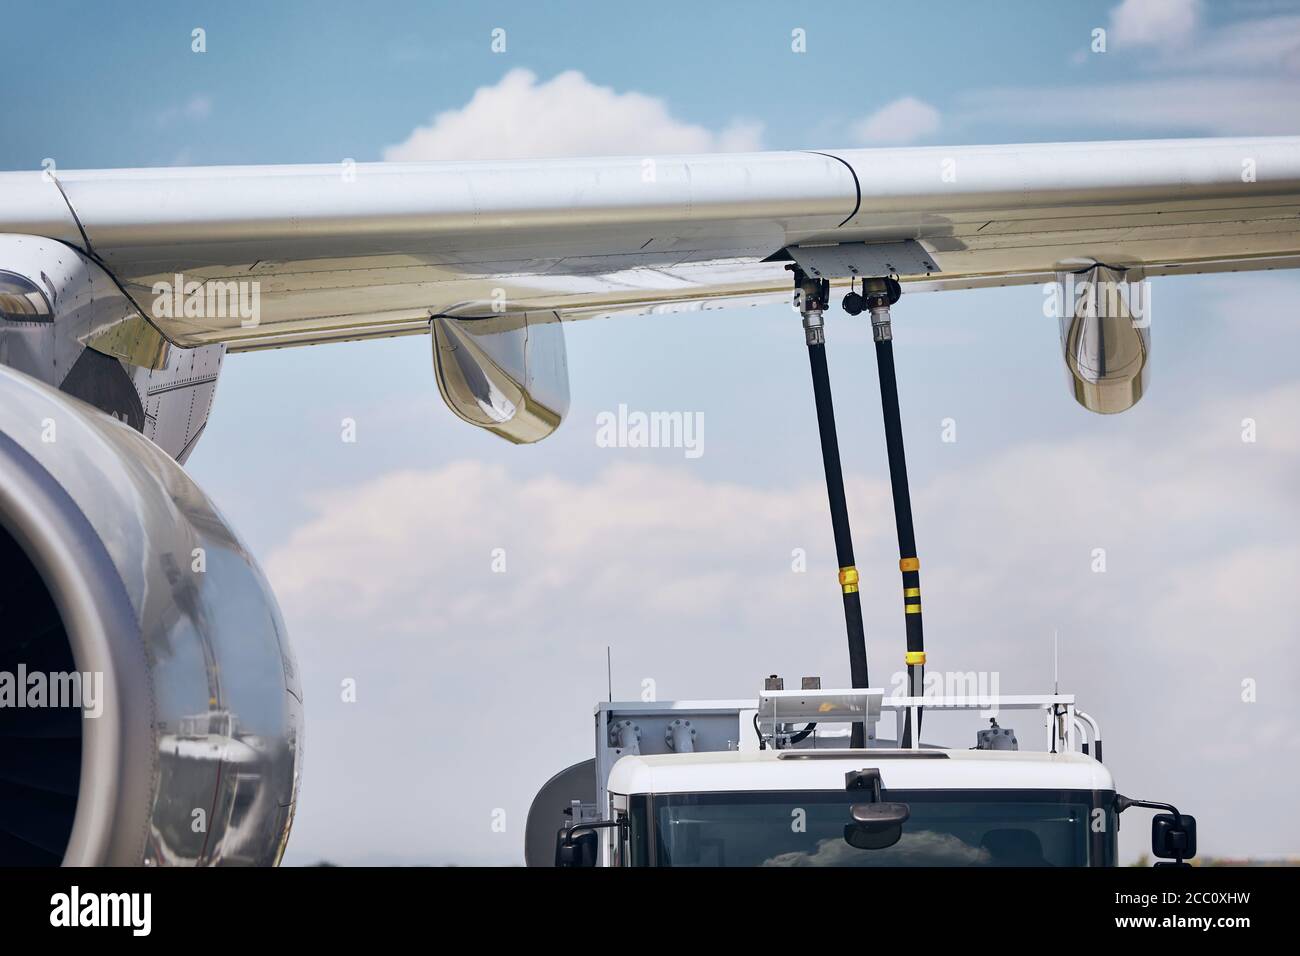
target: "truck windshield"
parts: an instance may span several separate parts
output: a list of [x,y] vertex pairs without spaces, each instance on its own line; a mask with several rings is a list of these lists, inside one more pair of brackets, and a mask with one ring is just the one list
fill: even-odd
[[882,849],[859,849],[844,840],[854,795],[837,792],[775,792],[691,793],[632,798],[632,865],[671,866],[1102,866],[1114,865],[1116,820],[1110,805],[1115,794],[1083,791],[952,791],[886,791],[883,800],[908,804],[911,813],[896,844]]

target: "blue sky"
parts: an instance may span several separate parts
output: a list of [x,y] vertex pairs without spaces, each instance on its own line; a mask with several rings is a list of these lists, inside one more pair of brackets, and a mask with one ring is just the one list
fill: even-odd
[[[1112,43],[1106,54],[1086,56],[1093,28],[1109,28],[1111,3],[1000,2],[993,6],[940,0],[929,4],[821,3],[794,12],[778,3],[537,4],[449,3],[134,3],[129,7],[57,1],[8,5],[6,31],[16,38],[4,67],[7,127],[24,132],[0,142],[0,168],[36,168],[47,155],[66,168],[172,164],[181,152],[193,164],[315,162],[374,159],[437,111],[459,107],[482,85],[495,83],[507,68],[524,66],[545,77],[576,68],[594,83],[660,96],[683,121],[718,129],[737,116],[764,122],[764,144],[772,148],[849,146],[848,126],[899,97],[913,96],[942,110],[950,120],[929,142],[987,142],[1142,135],[1141,123],[1106,121],[1069,95],[1057,101],[1062,123],[959,118],[977,91],[1141,82],[1164,70],[1146,43],[1124,50]],[[1247,11],[1287,9],[1284,4],[1214,4],[1202,15],[1203,32],[1242,20]],[[1152,120],[1161,135],[1198,134],[1229,121],[1205,104],[1204,116],[1170,126]],[[806,30],[808,54],[790,54],[791,29]],[[492,53],[489,33],[499,26],[507,31],[507,52]],[[191,53],[191,30],[206,30],[207,53]],[[210,104],[198,116],[184,110],[196,97]]]
[[[583,322],[567,330],[574,407],[561,430],[537,446],[514,448],[454,420],[436,396],[427,337],[229,356],[209,428],[188,466],[263,561],[280,595],[307,686],[309,743],[303,797],[289,858],[292,862],[516,862],[530,794],[556,769],[590,755],[589,707],[604,692],[604,646],[613,645],[617,694],[631,695],[650,674],[664,697],[750,695],[767,672],[836,674],[844,668],[838,600],[822,586],[833,568],[802,339],[794,313],[778,308]],[[564,151],[572,143],[618,152],[611,116],[546,114],[538,125],[502,123],[495,107],[516,90],[526,120],[557,76],[577,70],[576,91],[647,126],[651,141],[788,148],[873,145],[888,128],[897,142],[922,144],[1300,133],[1300,3],[1106,3],[744,4],[139,3],[10,5],[6,56],[0,168],[82,167],[379,160],[401,147],[480,156]],[[1131,413],[1103,418],[1081,411],[1067,392],[1056,327],[1035,288],[907,296],[895,319],[905,427],[927,583],[927,642],[943,668],[999,670],[1009,693],[1044,689],[1054,628],[1062,632],[1064,679],[1107,730],[1108,755],[1124,790],[1187,802],[1202,819],[1202,849],[1219,854],[1300,853],[1300,827],[1269,812],[1292,797],[1296,761],[1297,598],[1300,399],[1296,275],[1272,273],[1156,281],[1152,391]],[[903,647],[878,400],[868,332],[837,314],[830,319],[831,360],[873,658],[887,674]],[[619,406],[704,413],[706,454],[688,462],[679,451],[597,448],[594,416]],[[555,730],[525,754],[505,751],[519,721]],[[488,554],[506,547],[512,571],[492,576]],[[789,573],[793,547],[809,551],[810,574]],[[1128,858],[1143,849],[1140,825],[1122,835]],[[358,703],[338,701],[341,678],[358,680]],[[1244,417],[1260,421],[1260,443],[1242,445]],[[1259,678],[1259,702],[1241,702],[1240,681]],[[339,442],[341,418],[358,421],[357,444]],[[1108,573],[1088,569],[1094,547],[1108,548]],[[957,419],[958,442],[940,442],[943,419]],[[506,29],[507,52],[490,51],[492,29]],[[206,30],[207,53],[191,52],[192,29]],[[487,825],[499,807],[512,822],[502,834]],[[793,29],[806,30],[807,53],[791,52]],[[1106,29],[1107,52],[1090,51],[1096,29]]]

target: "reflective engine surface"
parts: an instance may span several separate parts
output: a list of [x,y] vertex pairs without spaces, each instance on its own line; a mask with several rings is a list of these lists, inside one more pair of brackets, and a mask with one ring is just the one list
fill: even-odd
[[206,496],[168,455],[132,428],[19,372],[0,366],[0,865],[273,865],[283,853],[293,817],[303,753],[301,688],[276,601],[257,564]]

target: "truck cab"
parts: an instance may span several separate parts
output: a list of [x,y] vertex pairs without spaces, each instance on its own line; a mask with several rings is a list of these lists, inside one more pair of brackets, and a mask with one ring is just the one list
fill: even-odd
[[[614,765],[608,784],[613,850],[607,861],[614,866],[1112,866],[1116,860],[1117,833],[1113,779],[1102,763],[1081,754],[967,750],[878,748],[870,750],[789,750],[625,756]],[[881,803],[902,807],[901,820],[879,839],[854,840],[859,808]],[[877,770],[882,785],[879,801],[863,790],[847,789],[845,781],[866,770]]]
[[[760,697],[748,700],[601,703],[594,708],[596,756],[556,775],[535,798],[527,821],[526,858],[529,865],[666,867],[777,866],[994,866],[1095,867],[1116,866],[1119,813],[1133,804],[1171,811],[1153,820],[1153,854],[1181,863],[1195,854],[1195,820],[1170,806],[1123,798],[1103,762],[1100,726],[1067,695],[886,697],[884,690],[821,690],[811,678],[800,691],[786,691],[771,677]],[[942,746],[921,739],[955,732],[952,717],[976,724],[970,747]],[[1041,727],[1041,747],[1024,750],[1010,720]],[[891,714],[895,735],[883,738],[877,731]]]

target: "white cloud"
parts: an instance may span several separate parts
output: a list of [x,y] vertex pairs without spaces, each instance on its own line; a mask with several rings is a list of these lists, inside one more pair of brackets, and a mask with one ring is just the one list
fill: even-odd
[[1186,43],[1196,31],[1200,16],[1200,0],[1126,0],[1111,11],[1110,29],[1117,46],[1143,46],[1176,47]]
[[852,128],[857,140],[865,145],[907,145],[934,134],[940,127],[940,114],[936,108],[914,97],[907,96],[892,101]]
[[439,113],[429,125],[418,127],[401,143],[384,149],[384,159],[394,161],[543,158],[548,157],[687,153],[755,150],[761,148],[761,124],[737,120],[719,133],[673,117],[663,100],[636,92],[622,93],[590,82],[580,71],[566,71],[543,83],[528,69],[513,69],[496,84],[479,88],[463,108]]
[[[706,479],[686,465],[614,464],[588,479],[566,479],[465,460],[430,470],[395,473],[314,499],[316,514],[265,562],[296,644],[308,699],[313,744],[290,858],[297,861],[517,862],[527,802],[549,774],[590,754],[590,704],[604,695],[604,646],[613,645],[616,697],[632,697],[649,676],[660,698],[744,696],[769,672],[843,679],[843,632],[824,496],[815,461],[805,485],[770,489]],[[1300,385],[1227,400],[1215,395],[1173,420],[1091,419],[1080,437],[1014,448],[915,484],[925,574],[928,643],[933,669],[999,669],[1006,694],[1042,689],[1050,676],[1050,634],[1061,629],[1065,684],[1103,724],[1110,763],[1125,790],[1186,802],[1201,818],[1205,852],[1300,852],[1300,826],[1261,822],[1296,786],[1295,714],[1286,696],[1300,677],[1295,622],[1300,616],[1300,517],[1293,497],[1300,453],[1294,434]],[[884,480],[850,476],[849,490],[875,683],[888,686],[903,647],[892,514]],[[1244,409],[1259,421],[1259,443],[1241,443],[1238,423]],[[363,827],[348,825],[355,805],[385,807]],[[1260,702],[1241,702],[1241,680],[1260,681]],[[357,680],[358,703],[339,702],[339,681]],[[793,548],[808,550],[808,573],[791,573]],[[1107,573],[1092,573],[1093,548],[1107,549]],[[513,821],[503,835],[489,827],[498,807]],[[490,569],[495,547],[505,549],[506,573]],[[1125,828],[1131,852],[1140,851],[1141,829]]]
[[1156,134],[1231,135],[1294,134],[1300,132],[1300,16],[1290,14],[1245,18],[1208,28],[1201,21],[1199,3],[1126,1],[1112,12],[1113,50],[1104,57],[1076,53],[1075,62],[1109,65],[1109,58],[1130,58],[1142,73],[1138,78],[1099,84],[1058,87],[1006,87],[972,91],[959,98],[954,125],[1008,124],[1046,129],[1113,128],[1117,137],[1139,131]]
[[[298,530],[267,562],[279,596],[289,605],[302,599],[332,622],[382,622],[389,632],[457,641],[469,619],[491,628],[532,617],[561,593],[573,612],[694,615],[713,607],[717,588],[738,588],[753,572],[734,558],[752,545],[759,524],[765,537],[785,535],[795,548],[818,521],[821,500],[815,483],[793,495],[726,483],[705,483],[689,474],[636,465],[617,465],[588,484],[545,477],[520,481],[501,467],[465,460],[434,471],[403,471],[380,478],[365,487],[323,495],[313,502],[322,516]],[[771,568],[772,590],[747,606],[756,623],[763,621],[763,600],[786,601],[784,562]],[[493,548],[506,549],[508,574],[484,578]],[[653,587],[642,587],[637,567],[654,567]],[[861,498],[884,495],[883,486],[859,486]],[[453,507],[405,508],[404,502],[454,503]],[[610,542],[632,543],[617,555],[607,553]],[[497,593],[490,585],[509,582]]]
[[1255,73],[1277,72],[1286,75],[1300,74],[1300,16],[1290,15],[1246,20],[1227,24],[1215,29],[1212,37],[1198,44],[1194,58],[1171,56],[1161,64],[1167,68],[1185,68],[1192,63],[1199,70],[1232,70]]
[[1045,128],[1113,127],[1119,135],[1133,130],[1220,135],[1253,135],[1294,134],[1300,132],[1300,115],[1296,108],[1300,87],[1294,78],[1199,76],[1138,79],[1130,82],[1054,88],[999,88],[975,91],[961,97],[962,121],[967,124],[1004,123]]
[[159,126],[169,126],[181,120],[195,122],[207,119],[211,113],[212,105],[211,97],[201,94],[194,94],[182,105],[168,107],[155,113],[155,119]]

